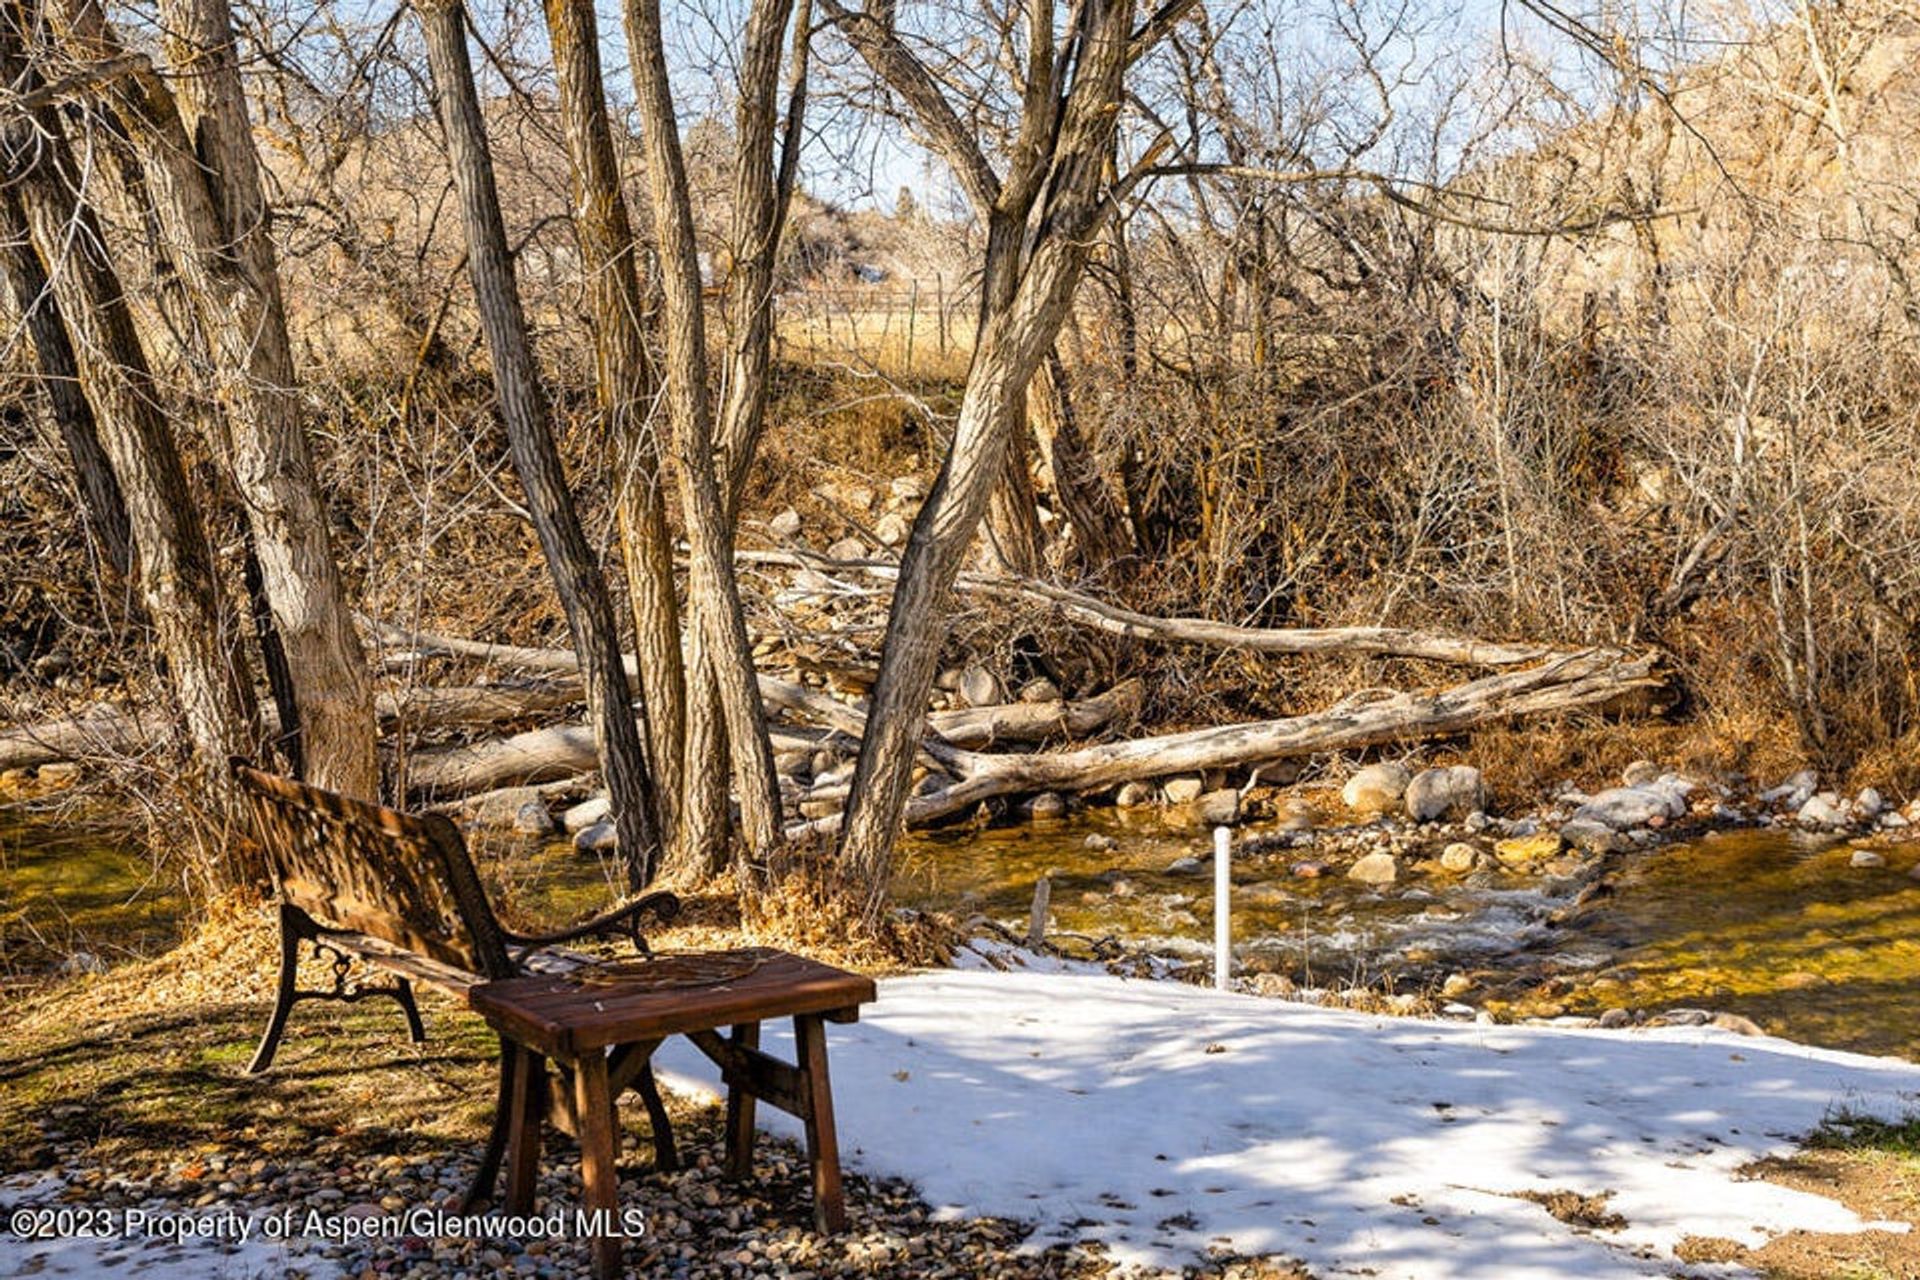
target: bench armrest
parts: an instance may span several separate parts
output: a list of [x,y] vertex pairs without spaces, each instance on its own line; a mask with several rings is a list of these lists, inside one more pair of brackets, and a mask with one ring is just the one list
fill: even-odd
[[591,937],[624,937],[630,939],[641,954],[647,954],[648,948],[639,923],[640,917],[653,912],[662,924],[673,919],[680,911],[680,901],[672,892],[658,891],[618,906],[578,924],[556,931],[541,933],[521,933],[502,928],[506,941],[515,946],[534,948],[560,944]]

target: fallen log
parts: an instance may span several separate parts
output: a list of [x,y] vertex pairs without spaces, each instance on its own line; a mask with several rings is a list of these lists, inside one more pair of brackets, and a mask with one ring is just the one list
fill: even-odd
[[[110,703],[99,703],[76,715],[20,726],[0,733],[0,770],[31,767],[66,760],[137,754],[172,734],[173,720],[160,710],[131,711]],[[402,722],[414,730],[494,723],[554,711],[583,700],[578,682],[558,681],[536,685],[427,687],[377,693],[375,710],[384,726]],[[261,707],[267,731],[274,732],[278,721],[273,706]]]
[[[408,756],[408,788],[419,793],[446,796],[546,781],[598,767],[592,737],[586,726],[567,724],[454,747],[419,749]],[[1128,681],[1097,697],[1073,702],[1007,704],[936,713],[929,719],[933,734],[924,745],[923,762],[954,773],[958,760],[970,754],[960,745],[985,746],[1001,743],[1038,741],[1062,735],[1084,736],[1119,716],[1136,712],[1144,695],[1139,681]],[[762,675],[759,686],[767,704],[820,720],[826,728],[856,741],[865,729],[865,714],[859,707],[792,684]],[[777,750],[819,745],[821,739],[775,728],[772,735]]]
[[17,727],[0,734],[0,770],[35,767],[44,764],[93,756],[120,755],[138,751],[166,732],[171,720],[159,711],[132,711],[103,701],[76,715]]
[[[1542,644],[1495,642],[1402,628],[1359,626],[1320,628],[1258,628],[1188,617],[1158,617],[1113,605],[1089,595],[1031,578],[963,573],[955,580],[955,591],[1043,604],[1084,625],[1122,636],[1282,655],[1326,654],[1418,658],[1455,664],[1499,667],[1529,663],[1575,651]],[[735,558],[745,563],[813,569],[825,573],[858,573],[887,582],[897,577],[898,564],[885,559],[838,560],[802,551],[739,551]]]
[[[1210,769],[1251,766],[1298,756],[1451,735],[1470,728],[1532,715],[1600,707],[1665,688],[1657,654],[1630,655],[1614,650],[1589,650],[1522,670],[1498,673],[1433,694],[1384,693],[1365,699],[1349,698],[1331,710],[1307,715],[1160,735],[1066,751],[999,755],[959,751],[950,767],[962,779],[947,789],[909,800],[905,816],[909,826],[930,824],[998,796],[1047,790],[1092,791],[1129,781]],[[814,838],[837,831],[840,814],[788,826],[789,839]]]

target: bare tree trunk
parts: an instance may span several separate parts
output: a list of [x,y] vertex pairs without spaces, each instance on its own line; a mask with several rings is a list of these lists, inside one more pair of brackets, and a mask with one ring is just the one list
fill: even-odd
[[950,606],[952,583],[1006,464],[1008,443],[1020,423],[1027,387],[1064,321],[1089,250],[1110,211],[1102,180],[1111,154],[1130,43],[1131,5],[1104,0],[1073,8],[1068,42],[1079,51],[1070,68],[1055,56],[1052,5],[1035,0],[1027,14],[1030,47],[1021,122],[1004,182],[994,176],[953,109],[888,24],[888,9],[871,8],[859,15],[828,7],[862,57],[905,98],[976,204],[990,206],[980,334],[948,457],[915,522],[900,568],[869,720],[855,772],[838,853],[844,868],[864,886],[870,915],[883,906],[892,875],[892,855]]
[[1093,458],[1074,411],[1066,368],[1056,345],[1048,353],[1029,388],[1029,411],[1048,447],[1055,491],[1077,540],[1082,564],[1097,573],[1132,553],[1131,540],[1125,516]]
[[[665,55],[658,0],[626,0],[625,13],[637,103],[644,126],[648,184],[662,265],[666,336],[666,383],[682,502],[690,546],[689,601],[699,639],[692,651],[705,651],[718,694],[747,847],[754,856],[766,856],[780,840],[779,796],[771,751],[754,686],[754,668],[732,564],[728,506],[714,460],[714,418],[707,381],[705,331],[698,250]],[[689,748],[695,745],[694,719],[704,703],[696,696],[689,699]],[[688,760],[689,782],[700,761]]]
[[1040,570],[1042,538],[1028,449],[1031,432],[1024,393],[1011,410],[1015,418],[1004,453],[1001,480],[990,497],[984,537],[980,540],[979,563],[985,571],[1018,576],[1032,576]]
[[597,561],[580,526],[549,425],[548,404],[535,367],[515,280],[468,50],[465,11],[459,0],[415,3],[425,31],[436,99],[465,225],[470,273],[490,354],[499,408],[539,538],[579,655],[588,708],[608,786],[619,845],[637,888],[653,878],[661,845],[654,817],[657,810],[623,667],[612,606]]
[[[33,243],[73,340],[77,369],[122,495],[137,556],[137,582],[164,656],[171,685],[211,786],[219,789],[227,756],[253,751],[251,683],[236,666],[209,546],[97,219],[79,197],[80,179],[56,113],[44,108],[11,118],[0,136],[0,182],[18,191]],[[0,80],[26,90],[37,82],[25,63],[22,15],[11,3],[0,10]]]
[[[781,41],[791,7],[787,0],[771,0],[753,6],[749,13],[738,78],[740,92],[735,137],[741,153],[736,163],[730,304],[733,324],[716,438],[722,463],[727,546],[734,544],[740,498],[764,424],[774,328],[774,272],[795,179],[805,101],[810,31],[810,0],[800,0],[794,31],[788,103],[778,170],[773,152],[777,122],[775,111]],[[697,708],[689,722],[689,836],[684,849],[690,873],[710,872],[727,819],[724,785],[727,744],[720,690],[708,645],[697,633],[692,647],[697,656],[690,695]]]
[[661,455],[648,412],[657,384],[645,344],[643,299],[635,260],[637,251],[614,150],[598,50],[598,29],[591,0],[547,0],[546,11],[574,189],[574,220],[594,330],[597,394],[604,432],[618,459],[616,503],[633,616],[659,830],[669,849],[678,848],[686,714],[686,685],[673,573],[673,545],[666,518]]
[[[147,183],[213,354],[220,394],[232,436],[231,465],[260,561],[261,580],[297,691],[301,748],[312,782],[369,798],[379,791],[371,687],[358,637],[354,634],[307,448],[268,223],[228,16],[223,0],[171,0],[161,8],[170,55],[181,70],[179,96],[141,60],[112,82],[115,112],[144,169]],[[97,58],[131,59],[100,9],[82,0],[70,0],[66,16],[77,53]]]
[[17,191],[0,189],[0,266],[33,341],[41,384],[52,416],[74,466],[87,520],[110,566],[123,580],[133,572],[133,543],[121,494],[80,382],[79,371],[72,345],[41,261],[33,247]]

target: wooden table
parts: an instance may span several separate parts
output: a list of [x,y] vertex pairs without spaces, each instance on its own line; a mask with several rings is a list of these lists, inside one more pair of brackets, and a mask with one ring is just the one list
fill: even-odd
[[[618,1221],[615,1098],[637,1080],[652,1122],[658,1163],[671,1168],[677,1162],[664,1108],[641,1068],[667,1036],[683,1034],[720,1067],[727,1090],[727,1173],[734,1177],[750,1176],[756,1100],[764,1100],[804,1121],[817,1227],[825,1233],[841,1230],[845,1220],[823,1023],[856,1021],[860,1006],[877,998],[871,979],[780,951],[760,948],[606,966],[585,975],[515,977],[478,985],[470,993],[471,1005],[500,1033],[514,1057],[506,1064],[503,1100],[509,1111],[507,1211],[524,1214],[532,1208],[543,1119],[578,1137],[586,1209],[596,1223],[610,1228]],[[759,1051],[760,1022],[792,1016],[798,1061],[790,1064]],[[610,1229],[593,1233],[593,1273],[602,1279],[618,1274],[623,1238]],[[547,1094],[547,1063],[571,1084]]]

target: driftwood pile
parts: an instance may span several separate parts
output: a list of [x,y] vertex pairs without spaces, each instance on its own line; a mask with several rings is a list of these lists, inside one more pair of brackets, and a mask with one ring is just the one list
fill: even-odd
[[[1144,615],[1035,580],[963,576],[957,588],[964,593],[1043,606],[1080,625],[1136,638],[1271,654],[1329,654],[1410,657],[1491,671],[1437,692],[1368,691],[1313,714],[1065,746],[1134,727],[1145,690],[1133,679],[1091,697],[938,708],[931,712],[919,762],[927,773],[907,811],[909,825],[933,824],[995,798],[1044,792],[1089,793],[1170,775],[1253,767],[1303,756],[1453,735],[1496,721],[1576,710],[1650,705],[1665,685],[1657,653],[1497,643],[1391,628],[1267,629]],[[403,629],[369,619],[367,625],[389,649],[388,667],[415,667],[423,657],[448,657],[516,673],[517,683],[410,688],[382,693],[379,710],[390,735],[402,746],[419,733],[549,717],[577,705],[581,697],[573,651],[500,645]],[[444,801],[580,775],[597,768],[592,735],[585,724],[564,722],[509,735],[479,735],[455,745],[415,746],[401,754],[407,790],[417,800]],[[759,685],[776,751],[783,760],[808,761],[822,748],[848,757],[865,728],[859,681],[815,670],[799,682],[761,673]],[[837,561],[793,552],[746,552],[743,561],[790,576],[774,597],[784,628],[799,616],[830,634],[872,633],[871,620],[829,624],[836,599],[870,615],[883,607],[893,565],[879,560]],[[99,705],[81,716],[0,732],[0,770],[136,750],[168,730],[163,714]],[[811,767],[796,765],[785,780],[794,836],[834,830],[846,789],[843,771],[830,771],[810,784]],[[763,640],[758,651],[771,657],[782,642]]]

